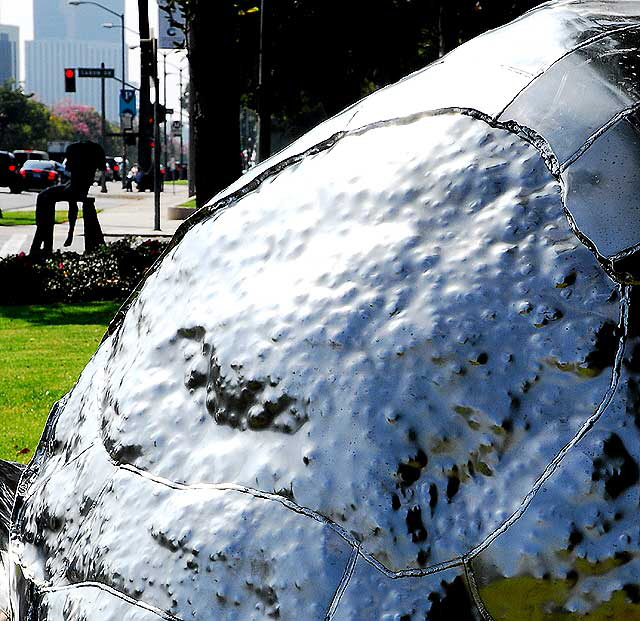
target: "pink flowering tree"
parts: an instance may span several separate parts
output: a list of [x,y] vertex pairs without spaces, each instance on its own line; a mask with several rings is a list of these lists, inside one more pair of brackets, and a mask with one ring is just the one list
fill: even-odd
[[92,140],[98,142],[101,140],[101,115],[92,107],[87,105],[77,104],[68,101],[64,101],[53,106],[52,112],[55,116],[69,123],[73,131],[72,140]]
[[[52,111],[52,115],[60,120],[66,125],[70,126],[71,132],[68,139],[73,141],[80,140],[90,140],[101,143],[102,139],[101,130],[102,130],[100,113],[94,108],[88,105],[76,104],[66,100],[53,106]],[[107,137],[105,147],[107,154],[112,153],[120,153],[122,149],[119,138]],[[106,129],[107,133],[116,133],[120,129],[107,122]]]

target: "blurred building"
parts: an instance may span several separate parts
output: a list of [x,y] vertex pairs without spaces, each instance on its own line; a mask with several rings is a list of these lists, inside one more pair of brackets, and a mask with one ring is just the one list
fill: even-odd
[[4,84],[8,81],[13,81],[17,83],[19,79],[19,28],[16,26],[0,25],[0,85]]
[[[34,40],[39,41],[47,39],[62,40],[89,41],[94,43],[120,44],[120,30],[103,28],[102,23],[118,21],[116,17],[98,7],[89,5],[79,6],[69,6],[66,0],[34,0],[33,5],[34,27]],[[99,0],[101,4],[119,14],[124,13],[124,0]]]
[[[102,61],[107,68],[114,68],[116,79],[106,79],[106,117],[115,122],[119,117],[119,95],[122,58],[120,28],[103,28],[102,24],[108,22],[119,24],[118,18],[91,4],[75,6],[69,6],[65,0],[34,0],[33,10],[34,18],[34,40],[26,42],[25,50],[26,64],[25,72],[26,90],[34,93],[36,98],[47,105],[51,106],[66,100],[79,104],[88,105],[101,112],[101,80],[96,78],[76,78],[77,93],[64,93],[64,68],[99,67]],[[118,13],[124,13],[124,0],[101,0],[100,3]]]

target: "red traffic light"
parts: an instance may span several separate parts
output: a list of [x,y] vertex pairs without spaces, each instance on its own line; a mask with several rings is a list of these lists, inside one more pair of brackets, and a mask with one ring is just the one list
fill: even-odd
[[64,72],[65,88],[65,92],[76,92],[76,70],[73,68],[65,68]]

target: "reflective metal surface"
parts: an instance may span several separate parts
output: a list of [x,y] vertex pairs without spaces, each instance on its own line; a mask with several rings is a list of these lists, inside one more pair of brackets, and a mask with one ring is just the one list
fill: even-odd
[[[437,64],[358,103],[244,177],[181,227],[170,249],[134,295],[70,394],[53,411],[36,456],[22,480],[12,520],[13,612],[16,619],[86,619],[99,609],[101,619],[316,619],[539,620],[631,619],[638,615],[638,390],[634,288],[618,283],[634,277],[609,260],[635,245],[633,178],[600,201],[589,179],[615,184],[637,160],[631,119],[611,121],[635,96],[606,59],[633,45],[638,2],[550,3],[507,26],[467,44]],[[553,115],[543,92],[562,94],[562,73],[576,85],[592,81],[597,110]],[[438,87],[439,72],[469,68],[473,58],[476,81]],[[483,77],[505,73],[517,75],[501,92],[477,87]],[[538,44],[507,59],[510,43],[526,36]]]

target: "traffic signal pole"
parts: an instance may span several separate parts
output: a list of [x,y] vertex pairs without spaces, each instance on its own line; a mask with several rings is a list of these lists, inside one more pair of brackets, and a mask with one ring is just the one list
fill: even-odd
[[152,45],[154,68],[155,70],[152,75],[154,82],[155,97],[153,109],[153,117],[154,121],[153,126],[154,137],[153,144],[153,167],[154,189],[154,230],[160,231],[160,193],[161,189],[160,166],[160,159],[161,155],[160,148],[159,107],[159,78],[157,68],[157,39],[153,39]]
[[150,101],[150,78],[152,74],[153,52],[151,46],[143,43],[144,40],[149,40],[150,36],[148,12],[148,0],[138,0],[139,28],[141,47],[141,69],[140,90],[139,121],[138,161],[142,172],[148,174],[151,170],[151,142],[153,135],[150,131],[146,121],[152,113],[152,109]]
[[105,72],[104,74],[105,65],[103,61],[101,64],[101,121],[102,145],[103,148],[106,152],[106,131],[105,90]]

